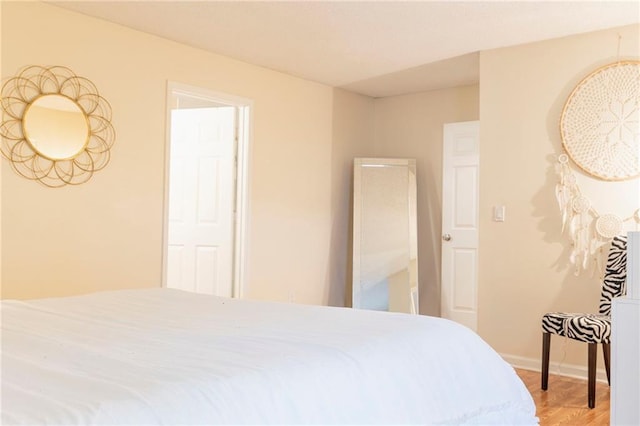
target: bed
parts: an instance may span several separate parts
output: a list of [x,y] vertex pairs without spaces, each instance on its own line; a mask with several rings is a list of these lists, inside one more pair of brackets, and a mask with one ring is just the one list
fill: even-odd
[[222,298],[160,288],[102,292],[80,296],[23,301],[9,300],[2,301],[1,424],[185,425],[190,424],[478,424],[522,425],[537,424],[532,398],[512,368],[473,332],[447,320],[432,317],[338,308]]

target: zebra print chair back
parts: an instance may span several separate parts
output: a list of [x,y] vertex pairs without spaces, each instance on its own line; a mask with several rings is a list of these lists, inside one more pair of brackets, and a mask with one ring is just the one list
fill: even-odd
[[611,305],[612,299],[626,294],[626,276],[627,246],[627,236],[615,236],[612,241],[610,250],[608,255],[605,273],[601,293],[599,308],[599,314],[611,316]]

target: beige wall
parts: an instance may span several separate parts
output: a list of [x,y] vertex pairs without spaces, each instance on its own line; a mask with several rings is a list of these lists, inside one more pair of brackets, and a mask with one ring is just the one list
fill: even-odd
[[[27,64],[65,65],[94,82],[113,107],[117,138],[110,165],[84,186],[52,190],[20,178],[5,163],[1,170],[2,228],[2,297],[41,297],[119,288],[159,286],[161,273],[164,147],[165,84],[167,79],[255,100],[250,185],[248,296],[258,298],[342,305],[351,274],[350,237],[352,158],[360,156],[409,157],[418,159],[419,265],[422,313],[439,313],[442,123],[481,119],[481,246],[479,297],[479,333],[500,352],[537,360],[540,352],[540,316],[548,310],[595,310],[599,291],[597,278],[573,276],[567,261],[569,241],[561,235],[553,191],[553,161],[560,148],[557,124],[564,101],[577,82],[594,68],[615,60],[618,33],[622,34],[621,55],[639,57],[638,25],[481,53],[481,85],[375,100],[225,58],[40,3],[2,3],[2,76],[8,77]],[[627,216],[639,202],[635,184],[603,184],[581,176],[585,189],[601,209]],[[566,363],[583,364],[583,347],[568,343]],[[507,205],[506,223],[490,221],[492,205]],[[554,340],[552,358],[558,362],[562,356],[562,344]]]
[[330,254],[330,273],[327,277],[328,300],[330,305],[337,306],[351,306],[352,256],[352,216],[353,158],[369,156],[373,149],[374,135],[374,99],[357,95],[341,89],[335,89],[334,93],[332,130],[333,136],[332,159],[332,201],[331,205],[332,217],[332,224]]
[[[561,152],[559,121],[564,103],[578,82],[597,67],[616,61],[618,34],[622,36],[620,47],[621,58],[639,58],[639,25],[615,29],[480,53],[480,114],[481,128],[479,314],[479,332],[498,352],[539,360],[541,349],[540,317],[546,312],[557,310],[565,311],[592,312],[597,310],[600,287],[598,278],[585,274],[575,276],[568,260],[570,243],[566,235],[561,235],[560,218],[554,192],[556,180],[553,169],[557,155]],[[578,173],[584,195],[589,196],[599,213],[614,213],[628,218],[640,204],[639,180],[623,183],[601,182]],[[586,366],[586,346],[573,342],[566,342],[566,357],[563,358],[565,342],[558,338],[552,341],[552,362]],[[500,204],[506,205],[506,222],[498,223],[491,221],[492,207]]]
[[344,204],[348,189],[342,188],[349,179],[346,164],[357,146],[371,141],[369,134],[373,100],[202,51],[48,5],[31,2],[2,3],[2,76],[12,76],[25,65],[64,65],[93,81],[113,107],[113,122],[117,135],[110,164],[82,186],[50,189],[17,176],[6,164],[2,171],[2,270],[3,298],[59,296],[108,289],[160,286],[161,276],[165,126],[165,91],[167,80],[197,86],[254,100],[253,138],[251,143],[248,275],[248,296],[256,298],[340,304],[343,299],[347,264],[342,260],[347,250],[348,208]]
[[436,315],[440,314],[441,204],[443,123],[478,120],[479,116],[479,101],[478,86],[475,85],[395,97],[375,99],[375,148],[372,155],[383,157],[404,157],[417,159],[418,225],[418,266],[420,298],[420,310],[422,314]]
[[[2,235],[2,171],[4,164],[3,158],[0,158],[0,299],[2,296]],[[0,70],[2,70],[2,14],[3,4],[0,0]]]
[[[560,233],[560,219],[554,193],[555,178],[553,166],[561,145],[558,130],[559,117],[566,99],[577,83],[596,67],[615,61],[618,34],[622,35],[621,58],[639,58],[638,25],[481,53],[481,80],[480,85],[375,100],[375,147],[371,155],[418,158],[420,288],[421,312],[431,314],[439,314],[440,286],[440,263],[442,143],[442,123],[481,119],[480,233],[479,332],[498,352],[536,363],[540,356],[540,317],[549,310],[590,311],[598,308],[599,279],[586,274],[576,277],[568,260],[569,240]],[[628,218],[640,204],[639,180],[622,183],[601,182],[576,172],[581,186],[601,213],[615,213]],[[552,344],[552,362],[562,362],[566,365],[586,365],[586,349],[578,343],[566,343],[566,356],[563,360],[564,343],[558,339]],[[506,223],[491,222],[493,205],[507,205]]]

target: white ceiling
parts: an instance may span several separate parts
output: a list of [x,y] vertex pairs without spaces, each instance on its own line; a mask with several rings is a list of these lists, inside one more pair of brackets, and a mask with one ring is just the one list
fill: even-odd
[[[308,1],[112,1],[86,0],[54,3],[59,6],[240,60],[310,80],[376,97],[382,97],[474,83],[478,81],[478,51],[486,50],[640,22],[640,1]],[[612,50],[616,49],[617,40],[612,40]]]

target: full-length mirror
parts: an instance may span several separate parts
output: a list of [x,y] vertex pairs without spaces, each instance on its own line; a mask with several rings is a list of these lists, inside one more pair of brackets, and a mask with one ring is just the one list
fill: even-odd
[[411,313],[418,313],[417,231],[416,190],[416,172],[415,159],[356,158],[354,162],[353,227],[353,266],[352,299],[354,308]]

